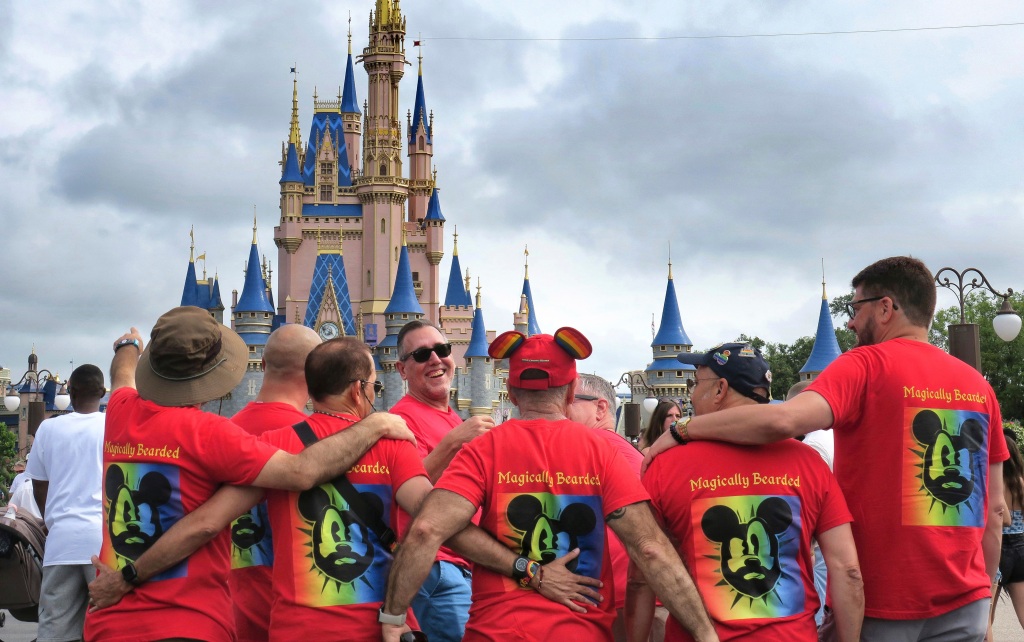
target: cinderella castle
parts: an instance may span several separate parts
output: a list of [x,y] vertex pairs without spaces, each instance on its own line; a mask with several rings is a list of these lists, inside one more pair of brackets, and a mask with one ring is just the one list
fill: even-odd
[[[277,297],[271,287],[273,274],[258,245],[256,219],[241,293],[233,292],[228,321],[249,347],[249,368],[240,385],[225,398],[208,403],[206,409],[229,417],[257,396],[262,380],[261,358],[268,336],[278,325],[297,322],[316,330],[324,340],[354,335],[372,347],[379,378],[385,385],[381,407],[389,408],[405,394],[405,385],[396,369],[398,332],[407,322],[421,318],[438,326],[451,344],[457,367],[449,404],[462,416],[491,415],[501,422],[511,410],[504,395],[505,363],[491,360],[486,351],[496,332],[485,327],[479,283],[474,298],[468,273],[461,270],[455,230],[444,298],[440,288],[446,224],[440,201],[437,172],[433,165],[433,115],[426,106],[422,61],[420,56],[415,97],[402,125],[399,88],[407,64],[405,43],[406,23],[398,0],[378,0],[370,16],[368,45],[353,59],[351,37],[344,78],[337,99],[321,99],[314,91],[312,120],[306,142],[301,135],[297,80],[293,80],[292,106],[288,140],[281,145],[280,219],[273,232],[277,249]],[[687,402],[686,381],[693,378],[694,367],[677,361],[676,354],[693,348],[681,321],[670,265],[661,326],[652,343],[653,359],[645,370],[630,373],[633,399],[655,396]],[[193,240],[180,304],[206,308],[219,322],[226,322],[219,278],[197,274]],[[541,333],[534,307],[527,263],[513,327],[528,336]],[[361,63],[368,77],[365,101],[359,106],[354,66]],[[822,321],[835,344],[826,302],[822,303]]]

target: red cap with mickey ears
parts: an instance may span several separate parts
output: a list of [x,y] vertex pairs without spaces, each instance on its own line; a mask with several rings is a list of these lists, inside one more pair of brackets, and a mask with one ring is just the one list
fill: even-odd
[[563,326],[552,335],[535,335],[528,338],[519,332],[511,331],[498,336],[489,347],[489,355],[496,359],[509,359],[509,386],[523,389],[540,390],[566,385],[577,377],[576,360],[588,358],[592,353],[592,345],[577,329]]

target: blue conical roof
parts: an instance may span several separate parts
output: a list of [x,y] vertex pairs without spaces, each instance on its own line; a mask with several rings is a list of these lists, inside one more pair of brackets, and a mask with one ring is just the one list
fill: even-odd
[[213,288],[211,298],[210,297],[209,309],[224,308],[220,292],[219,283],[219,278],[215,277],[213,283]]
[[425,314],[417,299],[413,283],[407,247],[403,244],[401,248],[397,272],[392,296],[384,314],[411,313]]
[[448,282],[444,306],[471,306],[472,302],[469,292],[465,290],[462,279],[462,270],[460,264],[459,257],[456,251],[453,256],[451,270]]
[[683,327],[673,280],[670,273],[668,280],[660,327],[651,345],[653,347],[662,345],[673,346],[693,346]]
[[[320,144],[328,143],[337,148],[338,186],[351,186],[351,170],[348,160],[347,147],[343,133],[343,125],[340,114],[335,112],[318,112],[314,115],[303,168],[301,173],[304,184],[310,186],[315,185],[316,179],[315,173],[318,168],[318,153]],[[329,135],[329,139],[325,137],[325,133]]]
[[194,262],[190,259],[187,270],[180,305],[183,306],[191,306],[200,307],[198,301],[198,287]]
[[255,241],[251,246],[242,293],[234,309],[237,312],[275,312],[266,295],[266,285],[262,273],[261,265],[257,246]]
[[412,117],[412,125],[409,131],[409,139],[410,143],[414,141],[421,128],[424,130],[427,144],[432,144],[432,134],[429,122],[429,118],[425,103],[422,74],[422,69],[418,76],[417,90]]
[[522,294],[526,296],[528,308],[528,320],[527,331],[529,336],[541,334],[542,332],[537,321],[530,283],[528,276],[524,280]]
[[799,372],[804,373],[822,372],[833,360],[840,356],[841,352],[834,329],[827,299],[823,297],[820,309],[818,322],[814,344],[809,358]]
[[478,306],[475,311],[472,327],[471,339],[465,355],[465,358],[488,357],[488,344],[486,334],[486,330],[483,318],[482,308]]
[[279,183],[292,182],[303,182],[303,177],[299,168],[298,157],[298,153],[296,149],[295,144],[290,142],[288,145],[286,160],[282,175]]
[[424,220],[437,220],[444,221],[445,219],[441,211],[441,208],[439,200],[439,189],[434,187],[428,206],[427,214]]
[[350,51],[348,56],[341,103],[341,113],[361,113],[359,109],[354,76],[352,55]]

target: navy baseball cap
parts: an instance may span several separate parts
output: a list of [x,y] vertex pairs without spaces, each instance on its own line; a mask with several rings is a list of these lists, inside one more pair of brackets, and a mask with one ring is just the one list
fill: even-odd
[[[684,352],[677,355],[680,362],[698,366],[706,366],[722,378],[726,379],[731,387],[740,393],[764,405],[772,400],[770,392],[772,376],[769,366],[758,349],[747,343],[724,343],[704,353]],[[768,398],[755,392],[756,387],[769,390]]]

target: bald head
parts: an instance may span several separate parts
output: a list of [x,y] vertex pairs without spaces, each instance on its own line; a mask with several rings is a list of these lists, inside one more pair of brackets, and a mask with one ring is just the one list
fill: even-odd
[[263,361],[266,379],[285,378],[292,378],[297,377],[304,382],[304,366],[307,355],[321,342],[319,335],[311,329],[303,325],[297,324],[287,324],[280,327],[271,334],[264,349]]

